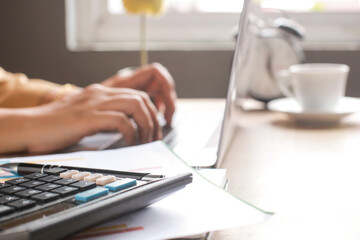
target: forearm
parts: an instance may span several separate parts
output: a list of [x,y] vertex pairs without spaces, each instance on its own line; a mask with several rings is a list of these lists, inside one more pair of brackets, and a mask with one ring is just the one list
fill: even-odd
[[73,113],[73,106],[71,103],[67,103],[62,100],[47,104],[35,107],[11,109],[0,108],[0,154],[17,152],[40,153],[46,153],[55,151],[63,148],[75,143],[88,134],[87,126],[78,120],[78,116]]
[[41,105],[60,99],[68,93],[77,88],[73,85],[69,84],[61,85],[47,81],[39,79],[28,79],[27,75],[21,74],[16,74],[7,72],[0,67],[0,107],[5,108],[17,108],[32,107]]
[[37,79],[32,79],[24,83],[17,83],[12,92],[7,98],[0,102],[0,107],[9,108],[18,108],[33,107],[38,106],[55,101],[60,99],[69,93],[78,88],[70,84],[60,85],[43,80]]
[[[73,138],[73,142],[62,141],[67,136],[72,134],[67,131],[65,126],[68,118],[61,110],[59,107],[62,103],[56,102],[53,103],[35,107],[10,109],[0,108],[0,154],[6,153],[21,152],[37,153],[44,152],[50,152],[61,148],[75,142],[80,139]],[[48,147],[53,144],[54,146]]]

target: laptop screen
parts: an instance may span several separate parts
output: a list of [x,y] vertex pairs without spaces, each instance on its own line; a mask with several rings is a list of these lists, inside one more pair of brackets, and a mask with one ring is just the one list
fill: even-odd
[[[248,71],[249,67],[248,66],[249,62],[248,61],[249,42],[250,38],[249,33],[249,12],[252,6],[252,0],[244,0],[243,7],[241,12],[235,48],[231,70],[225,109],[220,139],[216,166],[219,166],[223,160],[230,145],[232,141],[235,128],[236,124],[234,122],[233,113],[235,108],[240,108],[234,104],[237,99],[241,99],[246,97],[248,78],[249,80]],[[236,111],[240,111],[239,109]]]

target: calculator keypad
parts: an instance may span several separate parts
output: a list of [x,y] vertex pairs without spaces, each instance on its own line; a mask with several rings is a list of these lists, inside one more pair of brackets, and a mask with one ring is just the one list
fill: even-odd
[[61,187],[61,185],[50,183],[46,183],[48,184],[44,184],[39,186],[34,189],[37,189],[43,191],[49,191],[55,189],[59,187]]
[[17,185],[15,184],[20,184],[28,181],[30,180],[26,178],[17,178],[7,181],[7,183]]
[[4,205],[0,205],[0,217],[10,214],[15,212],[15,209],[12,207]]
[[78,201],[83,202],[87,202],[106,195],[109,193],[109,190],[105,188],[99,187],[97,187],[95,188],[82,193],[76,195],[75,198]]
[[8,206],[13,207],[17,210],[24,210],[35,206],[36,204],[36,202],[32,200],[24,199],[20,199],[9,203]]
[[63,187],[57,188],[52,190],[52,192],[60,194],[61,197],[64,197],[72,195],[78,193],[79,191],[78,189],[74,187],[64,186]]
[[113,176],[87,172],[80,172],[76,170],[70,170],[62,168],[47,169],[44,173],[34,173],[21,177],[12,179],[0,184],[0,217],[6,216],[21,211],[45,204],[50,204],[55,201],[62,198],[66,200],[74,199],[77,204],[85,203],[109,194],[111,192],[117,192],[137,185],[137,181],[133,179],[119,179]]
[[27,189],[16,193],[15,195],[22,198],[27,198],[31,197],[31,196],[42,192],[39,190],[31,189]]
[[74,179],[68,178],[67,179],[63,179],[53,182],[56,184],[65,185],[69,185],[77,182],[79,181]]
[[48,176],[48,174],[38,173],[31,173],[33,174],[26,175],[26,178],[35,180],[36,179]]
[[88,190],[96,187],[97,186],[95,182],[85,181],[80,181],[75,183],[74,183],[70,185],[70,186],[78,188],[80,192]]
[[4,195],[6,196],[0,197],[0,204],[6,204],[13,201],[20,199],[19,197]]
[[54,175],[51,175],[37,179],[40,181],[48,182],[49,183],[62,179],[61,177]]
[[0,183],[0,189],[6,188],[11,186],[11,184],[5,183]]
[[31,199],[32,199],[40,203],[45,203],[53,201],[59,199],[60,195],[56,193],[44,192],[39,194],[38,194],[31,197]]
[[27,188],[34,188],[41,185],[45,184],[46,183],[42,181],[32,180],[34,181],[29,181],[21,184],[19,185]]
[[13,185],[15,186],[11,186],[6,188],[1,189],[0,192],[4,194],[10,195],[15,194],[15,193],[26,189],[27,188],[19,186]]

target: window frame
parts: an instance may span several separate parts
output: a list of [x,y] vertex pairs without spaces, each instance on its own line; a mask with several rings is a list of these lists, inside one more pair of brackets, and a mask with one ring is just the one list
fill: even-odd
[[[134,31],[134,27],[139,25],[139,16],[123,15],[110,15],[107,10],[106,0],[66,0],[66,37],[67,47],[73,51],[112,51],[116,50],[131,51],[139,49],[139,27]],[[186,22],[183,15],[177,14],[164,14],[161,18],[147,17],[148,28],[152,30],[147,31],[147,49],[153,50],[232,50],[234,46],[233,35],[230,27],[238,22],[240,14],[236,13],[207,13],[205,17],[198,14],[186,14]],[[308,35],[302,43],[305,50],[360,50],[360,28],[356,23],[360,22],[360,12],[286,12],[285,16],[297,21],[307,29]],[[268,13],[263,15],[266,21],[280,16],[273,13]],[[190,38],[181,34],[181,28],[192,36]],[[202,21],[197,21],[200,17]]]

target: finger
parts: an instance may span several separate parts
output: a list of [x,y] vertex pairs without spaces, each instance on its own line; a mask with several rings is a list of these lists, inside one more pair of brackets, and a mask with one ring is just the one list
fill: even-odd
[[153,70],[155,75],[158,75],[159,79],[162,79],[164,83],[169,86],[170,89],[175,89],[175,83],[173,78],[167,69],[162,65],[158,63],[153,63],[148,66]]
[[93,94],[110,96],[122,94],[137,94],[137,92],[139,91],[128,88],[118,88],[108,87],[103,85],[97,84],[92,84],[85,88],[84,90],[90,94]]
[[124,137],[124,139],[128,145],[135,145],[136,143],[136,131],[137,133],[135,126],[132,124],[130,119],[123,113],[115,111],[100,111],[98,112],[97,112],[96,116],[93,120],[94,129],[91,131],[96,132],[109,130],[113,130],[115,129],[122,133]]
[[134,119],[138,127],[140,139],[141,143],[145,143],[149,142],[153,140],[154,132],[154,124],[150,113],[143,100],[140,96],[136,95],[131,95],[121,94],[123,95],[114,96],[110,97],[107,101],[105,101],[99,106],[99,110],[119,111],[124,113],[128,116]]
[[165,106],[165,114],[164,112],[165,119],[168,125],[171,125],[172,123],[172,121],[173,115],[175,111],[175,104],[176,94],[175,92],[171,92],[169,93],[164,95],[162,99]]
[[[154,64],[153,73],[154,73],[154,77],[153,84],[150,85],[148,90],[149,92],[154,91],[155,96],[159,97],[164,105],[165,107],[165,117],[167,124],[171,125],[172,121],[172,117],[175,111],[175,103],[177,96],[175,90],[175,86],[174,81],[169,72],[162,65],[158,64]],[[160,85],[155,83],[161,83]],[[157,87],[154,85],[158,85]],[[160,89],[155,89],[158,88]]]
[[152,102],[149,97],[146,93],[143,92],[139,94],[142,98],[145,104],[148,109],[153,122],[154,129],[153,140],[157,140],[162,139],[162,134],[160,124],[157,118],[157,110],[153,103]]
[[175,92],[164,92],[164,94],[160,94],[156,95],[155,99],[155,103],[158,110],[164,113],[164,116],[166,121],[168,125],[171,125],[172,121],[173,115],[176,109],[175,105],[176,99],[177,97]]

